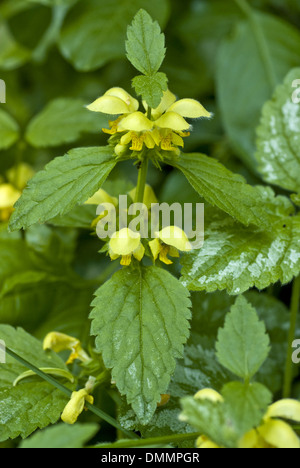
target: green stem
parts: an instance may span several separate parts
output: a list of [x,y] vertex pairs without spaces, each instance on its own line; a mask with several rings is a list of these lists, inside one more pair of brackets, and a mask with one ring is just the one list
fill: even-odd
[[116,442],[111,444],[100,444],[90,448],[131,448],[149,446],[165,445],[171,443],[176,443],[184,441],[195,440],[202,434],[198,433],[188,433],[186,434],[179,434],[167,436],[151,438],[146,439],[142,439],[135,441],[124,441],[126,440]]
[[[55,387],[63,393],[70,398],[72,395],[72,391],[63,385],[51,376],[46,374],[35,366],[27,361],[17,354],[10,349],[6,347],[5,352],[18,362],[32,371],[37,375],[47,382]],[[140,439],[137,435],[125,429],[112,417],[88,402],[86,402],[86,407],[101,419],[105,421],[117,429],[120,429],[128,438],[133,439]],[[1,349],[1,343],[0,346]]]
[[135,203],[143,203],[144,199],[145,188],[147,179],[148,167],[148,158],[146,157],[142,160],[141,165],[139,170],[137,186],[136,192]]
[[292,348],[293,342],[295,338],[297,325],[297,321],[299,308],[300,298],[300,276],[294,280],[292,295],[291,304],[290,327],[288,339],[288,347],[286,364],[285,369],[284,383],[283,392],[283,398],[289,398],[291,394],[292,383],[293,379],[293,371],[292,352]]
[[248,18],[252,28],[255,39],[256,40],[261,57],[266,70],[267,76],[272,92],[276,87],[278,83],[277,73],[273,65],[272,58],[270,52],[269,47],[265,38],[264,33],[257,14],[256,13],[247,2],[246,0],[234,0],[238,6],[244,13]]

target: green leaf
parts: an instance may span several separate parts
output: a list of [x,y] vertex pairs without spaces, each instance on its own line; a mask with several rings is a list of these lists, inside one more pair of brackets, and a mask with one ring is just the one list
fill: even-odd
[[116,59],[121,58],[125,55],[124,41],[127,27],[138,10],[142,8],[147,9],[148,13],[162,24],[165,24],[169,14],[169,0],[154,0],[150,2],[147,0],[109,0],[86,0],[83,2],[79,2],[70,12],[66,20],[61,33],[60,48],[63,54],[78,70],[83,71],[95,70],[109,62]]
[[126,50],[128,59],[136,69],[145,75],[153,76],[159,70],[164,60],[166,51],[165,44],[165,37],[161,30],[157,21],[153,21],[150,15],[144,10],[140,10],[134,18],[132,24],[128,27],[127,32]]
[[15,230],[28,227],[36,223],[42,223],[53,218],[58,215],[62,215],[69,212],[77,205],[83,203],[99,189],[106,179],[116,164],[116,160],[112,149],[108,147],[99,148],[80,148],[72,150],[66,155],[55,159],[46,166],[44,170],[36,174],[29,183],[22,196],[15,206],[15,210],[10,221],[10,229]]
[[234,148],[242,159],[252,168],[256,165],[255,155],[256,147],[255,143],[256,137],[255,133],[260,119],[262,106],[272,95],[277,84],[281,82],[290,69],[299,65],[300,55],[300,34],[293,26],[276,17],[260,13],[254,13],[254,19],[241,22],[237,25],[235,32],[225,39],[219,49],[217,61],[217,86],[219,103],[226,132]]
[[247,226],[253,224],[262,227],[267,227],[270,222],[264,206],[264,202],[261,193],[254,187],[248,185],[243,177],[228,170],[224,166],[214,159],[198,153],[191,154],[182,154],[179,160],[169,162],[174,166],[182,171],[196,191],[207,201],[213,205],[216,206]]
[[[68,401],[68,397],[47,383],[43,382],[39,377],[34,377],[35,381],[21,383],[14,388],[12,385],[15,379],[27,369],[7,354],[6,364],[0,364],[0,442],[21,435],[23,439],[27,437],[38,428],[44,428],[50,424],[54,424],[59,418],[64,407]],[[6,346],[39,368],[46,367],[57,368],[67,370],[67,368],[63,361],[53,352],[44,352],[41,342],[27,333],[21,328],[15,329],[7,325],[0,325],[0,339],[4,341]],[[75,387],[68,384],[67,384],[70,389]]]
[[50,102],[43,111],[39,114],[30,122],[26,132],[26,140],[33,146],[39,148],[52,147],[74,142],[80,138],[83,133],[100,133],[102,127],[107,125],[106,118],[99,118],[99,115],[88,111],[84,106],[85,102],[79,99],[65,98],[61,98]]
[[[263,232],[257,229],[243,226],[222,213],[206,209],[206,217],[205,240],[203,247],[199,250],[184,255],[181,259],[182,267],[182,282],[189,290],[213,292],[218,289],[222,290],[226,289],[229,294],[240,294],[255,286],[261,290],[278,281],[287,284],[300,273],[300,216],[288,216],[294,208],[290,205],[286,212],[274,217],[273,232]],[[285,197],[277,197],[270,205],[275,213],[282,201],[289,203]],[[268,197],[272,195],[272,189],[262,189]]]
[[16,121],[7,113],[4,110],[0,109],[0,150],[7,149],[13,145],[19,138],[19,127]]
[[92,334],[96,336],[96,344],[98,351],[102,353],[103,359],[107,368],[112,368],[112,377],[121,393],[125,394],[142,424],[148,423],[154,413],[161,394],[166,393],[176,363],[175,358],[182,357],[183,347],[189,335],[190,302],[187,290],[181,286],[175,278],[166,271],[155,267],[140,267],[136,269],[124,269],[118,272],[96,292],[96,298],[93,303],[94,309],[91,314],[92,322]]
[[235,421],[238,421],[238,426],[241,437],[242,436],[252,429],[260,425],[269,405],[272,403],[272,395],[268,389],[263,385],[259,383],[254,383],[250,385],[246,385],[240,382],[232,382],[224,386],[222,392],[222,396],[224,397],[226,404],[230,406],[230,411]]
[[11,34],[5,23],[0,21],[0,70],[13,70],[21,66],[29,60],[31,55],[29,51],[21,45],[17,43]]
[[137,95],[142,97],[142,99],[146,101],[149,107],[156,109],[159,105],[163,96],[164,91],[168,90],[168,80],[167,76],[163,73],[156,73],[150,76],[145,76],[141,75],[134,78],[132,83]]
[[180,416],[180,419],[188,423],[202,434],[221,447],[234,448],[237,446],[239,435],[236,421],[235,421],[230,413],[229,408],[222,403],[215,403],[209,400],[197,400],[192,397],[184,397],[181,401],[183,411]]
[[295,91],[293,87],[293,83],[300,78],[300,67],[290,72],[282,85],[277,88],[272,100],[266,103],[263,109],[261,124],[257,131],[258,141],[258,149],[256,156],[259,163],[259,170],[263,176],[265,181],[274,184],[291,191],[300,192],[300,104],[292,102],[292,96]]
[[91,424],[83,424],[77,423],[71,426],[61,423],[58,425],[48,428],[41,432],[38,432],[26,440],[22,442],[18,448],[25,449],[39,448],[43,449],[56,448],[83,448],[86,443],[97,434],[99,428],[97,424],[89,423]]
[[243,296],[239,296],[226,317],[224,328],[219,330],[218,337],[218,341],[216,345],[218,359],[221,364],[235,375],[246,380],[250,380],[257,372],[265,361],[270,351],[269,345],[270,339],[266,333],[266,329],[264,323],[259,321],[256,311],[247,301]]

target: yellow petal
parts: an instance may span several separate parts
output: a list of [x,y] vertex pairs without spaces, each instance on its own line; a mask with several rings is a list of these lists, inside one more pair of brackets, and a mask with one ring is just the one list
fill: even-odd
[[114,197],[111,197],[107,192],[102,189],[101,189],[93,195],[90,199],[85,202],[85,204],[94,205],[99,205],[103,203],[109,203],[115,206],[119,205],[118,204],[118,199]]
[[[144,203],[147,207],[149,209],[150,209],[152,204],[156,204],[158,201],[154,192],[151,186],[147,184],[145,187],[143,204]],[[132,200],[135,201],[136,193],[136,188],[135,188],[129,192],[129,195]]]
[[114,87],[109,90],[104,95],[117,97],[119,98],[127,104],[129,112],[134,112],[138,110],[139,106],[139,102],[135,99],[128,93],[122,88],[118,87]]
[[162,115],[159,119],[155,121],[155,125],[160,128],[165,128],[170,129],[176,131],[180,131],[189,130],[190,126],[188,122],[181,116],[177,113],[173,112],[167,112],[166,114]]
[[77,338],[72,337],[68,335],[57,332],[50,332],[45,338],[43,344],[43,349],[46,350],[50,349],[57,353],[62,351],[65,350],[71,350],[77,346],[80,342]]
[[220,447],[218,446],[213,442],[209,440],[205,442],[198,448],[205,449],[219,449]]
[[[176,96],[170,91],[168,89],[165,93],[164,91],[163,97],[160,104],[157,108],[152,110],[152,115],[154,119],[156,119],[160,117],[176,100]],[[146,111],[148,110],[148,106],[146,102],[143,102],[144,108],[145,106]]]
[[145,253],[145,249],[143,245],[141,244],[143,243],[140,243],[138,248],[133,252],[133,256],[139,261],[141,261],[143,258]]
[[160,242],[158,238],[155,239],[149,242],[149,246],[153,256],[154,260],[156,261],[162,249],[161,243]]
[[33,177],[35,173],[34,171],[28,164],[24,163],[20,163],[19,165],[15,166],[9,170],[6,173],[8,181],[16,187],[19,191],[23,191],[23,190],[26,186],[29,180]]
[[170,265],[174,263],[168,258],[168,256],[170,248],[169,246],[165,245],[164,244],[161,248],[161,250],[159,256],[160,261],[166,264],[166,265]]
[[184,147],[184,142],[182,137],[177,134],[176,133],[172,132],[172,142],[175,146],[179,146]]
[[88,106],[87,107],[90,111],[95,112],[100,112],[105,114],[112,115],[125,114],[130,112],[129,107],[123,100],[119,98],[114,96],[104,95]]
[[125,228],[120,231],[115,233],[111,239],[109,245],[111,251],[113,255],[124,256],[132,255],[134,251],[135,251],[139,248],[141,237],[139,233],[135,233],[127,228]]
[[209,400],[215,403],[224,401],[223,397],[216,391],[212,389],[207,388],[199,391],[194,395],[194,398],[197,400]]
[[17,201],[20,197],[21,196],[21,192],[16,189],[10,184],[4,184],[0,185],[0,209],[12,208]]
[[153,127],[153,122],[150,121],[143,113],[139,112],[135,112],[130,114],[123,119],[122,120],[118,126],[118,131],[127,131],[125,130],[139,132],[148,131],[152,129]]
[[285,419],[293,421],[300,423],[300,402],[296,400],[290,399],[284,399],[278,401],[269,407],[264,419],[267,420],[271,418],[278,418]]
[[123,145],[127,145],[131,142],[134,135],[134,132],[128,132],[122,136],[120,142]]
[[182,117],[191,118],[197,118],[204,117],[209,118],[211,117],[211,113],[210,113],[197,101],[193,99],[183,99],[174,103],[168,110],[168,112],[174,112],[182,116]]
[[258,444],[259,440],[259,435],[255,429],[253,429],[247,433],[240,439],[239,444],[239,448],[244,449],[256,448]]
[[270,420],[258,428],[259,433],[267,443],[277,448],[300,448],[300,442],[298,437],[296,434],[288,424],[282,421],[278,420]]
[[123,255],[120,263],[123,266],[129,266],[131,263],[132,259],[132,255]]
[[157,235],[161,240],[164,243],[170,246],[174,247],[180,251],[187,252],[192,250],[192,247],[185,232],[176,226],[172,226],[162,229]]
[[92,404],[94,400],[92,396],[89,395],[86,389],[83,389],[72,393],[71,399],[64,409],[61,419],[66,423],[71,425],[75,423],[82,412],[84,411],[85,401],[87,401]]

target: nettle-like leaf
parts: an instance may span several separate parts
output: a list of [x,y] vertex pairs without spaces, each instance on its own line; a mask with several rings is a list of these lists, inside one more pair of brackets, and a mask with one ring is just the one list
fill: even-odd
[[168,80],[167,76],[163,73],[160,72],[150,76],[145,76],[141,75],[134,78],[132,84],[135,90],[137,95],[142,97],[143,100],[147,102],[148,106],[154,109],[158,107],[160,103],[163,96],[164,91],[167,91],[168,87]]
[[15,120],[6,112],[0,108],[0,150],[7,149],[13,145],[17,141],[19,137],[19,126]]
[[[250,20],[242,21],[237,24],[235,32],[224,39],[218,52],[217,63],[217,82],[218,98],[225,130],[232,144],[239,155],[252,169],[256,163],[255,155],[256,149],[256,129],[259,124],[262,106],[271,98],[277,84],[279,85],[291,68],[299,66],[300,54],[300,34],[292,25],[277,17],[259,12],[253,12],[254,17]],[[257,32],[261,36],[261,40],[257,40]]]
[[51,219],[58,215],[62,215],[69,212],[77,205],[83,203],[97,191],[102,185],[114,167],[116,163],[113,151],[110,147],[80,148],[72,150],[66,155],[55,159],[46,166],[44,170],[36,174],[29,183],[22,196],[15,206],[15,210],[10,221],[10,229],[15,230],[28,227],[33,224],[38,223],[42,223]]
[[175,369],[176,358],[182,357],[183,347],[189,335],[190,303],[188,291],[171,275],[167,271],[154,267],[140,267],[136,269],[124,269],[118,272],[97,291],[91,315],[92,321],[92,334],[96,336],[96,347],[102,354],[104,362],[107,368],[112,368],[112,376],[121,394],[125,394],[142,424],[148,423],[154,413],[161,394],[166,393],[171,377]]
[[152,17],[158,20],[161,24],[165,24],[169,14],[169,4],[167,0],[131,0],[86,0],[83,2],[79,2],[70,12],[65,21],[61,34],[60,47],[63,54],[78,70],[85,71],[95,70],[109,62],[115,59],[124,57],[124,39],[127,27],[138,10],[144,7]]
[[293,83],[300,78],[300,67],[290,72],[282,85],[278,87],[272,100],[266,103],[264,107],[260,126],[257,131],[258,139],[258,150],[256,157],[259,163],[259,169],[266,181],[292,191],[300,193],[300,103],[293,102],[292,97],[294,92]]
[[218,339],[216,346],[218,359],[221,364],[235,375],[245,380],[249,381],[257,372],[265,361],[270,351],[270,340],[266,332],[265,324],[259,319],[255,309],[247,301],[243,296],[239,296],[232,307],[230,312],[226,317],[224,328],[219,330]]
[[53,101],[48,104],[45,109],[32,120],[29,125],[26,132],[26,139],[31,145],[38,148],[51,147],[73,142],[80,138],[83,133],[95,133],[100,132],[102,127],[106,125],[106,118],[99,118],[99,114],[91,113],[84,107],[85,102],[79,99],[61,98]]
[[[23,439],[27,437],[38,428],[44,428],[50,424],[54,424],[59,418],[64,407],[68,401],[68,398],[58,390],[37,377],[33,380],[25,380],[21,382],[14,388],[13,383],[18,376],[28,369],[23,366],[7,354],[6,360],[6,364],[0,364],[0,441],[18,437],[20,434]],[[15,329],[7,325],[0,325],[0,339],[4,341],[6,346],[39,368],[56,368],[67,371],[67,368],[63,361],[53,352],[44,352],[41,342],[27,333],[21,328]],[[74,385],[67,384],[69,388],[74,388]]]
[[193,153],[195,154],[182,154],[179,160],[169,162],[183,172],[196,191],[208,202],[224,211],[239,221],[247,226],[253,224],[262,227],[269,227],[270,220],[264,206],[264,201],[259,190],[255,187],[248,185],[243,177],[237,174],[232,173],[216,160],[201,154]]
[[152,20],[151,16],[144,10],[140,10],[135,17],[132,23],[127,30],[126,50],[128,59],[136,69],[145,75],[153,75],[159,70],[165,57],[166,50],[165,45],[165,37],[160,28],[158,22]]
[[[252,227],[246,228],[232,219],[219,212],[206,209],[206,216],[205,243],[201,249],[184,255],[181,260],[183,266],[182,273],[182,283],[191,290],[205,291],[210,292],[226,289],[229,294],[240,294],[255,286],[259,289],[263,289],[280,280],[283,284],[289,283],[300,271],[300,216],[288,216],[293,212],[293,208],[288,199],[281,197],[274,198],[270,189],[263,188],[261,192],[265,192],[266,208],[269,212],[273,205],[273,232],[264,232]],[[275,212],[279,209],[280,213],[276,216]],[[268,208],[268,198],[271,202]]]
[[83,424],[77,423],[71,427],[62,423],[38,432],[29,438],[22,442],[18,448],[24,449],[39,448],[47,449],[52,448],[83,448],[86,442],[88,442],[98,432],[99,426],[93,423]]

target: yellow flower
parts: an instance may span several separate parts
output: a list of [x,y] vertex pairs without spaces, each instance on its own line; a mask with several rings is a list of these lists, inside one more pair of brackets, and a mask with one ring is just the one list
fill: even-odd
[[14,204],[15,204],[20,197],[21,196],[21,192],[15,188],[15,187],[10,184],[4,184],[0,185],[0,222],[4,222],[8,221],[13,211]]
[[143,102],[146,114],[138,111],[139,106],[138,102],[124,90],[120,88],[114,88],[110,90],[88,107],[89,110],[108,114],[121,115],[115,120],[109,122],[111,129],[103,129],[103,131],[112,135],[119,133],[123,133],[120,139],[120,143],[116,147],[116,154],[120,156],[129,143],[131,151],[141,151],[145,145],[149,150],[158,147],[166,151],[175,151],[180,147],[184,147],[183,137],[189,136],[190,125],[184,118],[189,118],[196,119],[201,117],[210,118],[211,114],[197,101],[193,99],[184,99],[177,101],[175,95],[168,90],[164,94],[160,104],[156,109],[151,110],[151,115],[149,119],[147,103]]
[[256,429],[249,432],[242,438],[239,444],[240,448],[300,448],[300,442],[298,437],[290,425],[282,420],[283,419],[300,423],[300,402],[290,399],[282,399],[270,406],[265,416],[264,417],[262,425]]
[[109,195],[107,192],[102,189],[100,189],[90,198],[85,202],[85,204],[94,205],[99,205],[105,203],[109,203],[115,206],[115,208],[118,204],[118,199]]
[[[258,428],[254,428],[243,436],[239,442],[239,448],[300,448],[300,441],[297,435],[293,430],[291,426],[281,419],[284,419],[300,423],[300,402],[290,399],[284,399],[272,404],[265,415],[262,423]],[[220,403],[224,401],[223,397],[217,392],[211,389],[205,389],[198,392],[194,397],[197,399],[208,399],[213,402]],[[219,448],[215,443],[202,435],[197,441],[197,448]]]
[[128,266],[131,264],[132,256],[140,261],[143,259],[145,253],[145,249],[141,242],[141,235],[138,233],[134,233],[131,229],[125,228],[120,231],[116,232],[111,239],[109,243],[109,254],[112,260],[115,260],[121,256],[122,258],[120,263],[124,266]]
[[184,231],[182,231],[179,227],[173,226],[163,228],[160,232],[156,233],[157,237],[153,240],[149,242],[149,246],[151,250],[153,256],[155,261],[159,257],[160,261],[168,265],[173,263],[167,256],[169,255],[172,257],[179,257],[179,251],[186,252],[191,251],[192,247]]
[[20,191],[23,191],[27,184],[29,180],[33,177],[35,173],[34,171],[28,164],[24,163],[20,163],[19,165],[15,166],[9,170],[7,171],[6,175],[9,182],[16,188]]
[[161,407],[164,406],[170,401],[171,395],[167,394],[162,394],[161,397],[161,399],[159,403],[157,403],[157,407]]
[[78,391],[72,393],[71,399],[65,408],[63,412],[61,417],[62,421],[68,424],[73,425],[77,420],[80,415],[83,411],[85,407],[86,402],[93,404],[95,399],[90,394],[94,387],[95,379],[91,377],[90,378],[85,387],[85,388]]
[[68,335],[57,332],[50,332],[45,338],[43,344],[43,350],[52,350],[57,353],[66,350],[70,350],[71,352],[70,356],[66,364],[71,364],[77,359],[83,362],[89,362],[91,359],[83,349],[79,340],[75,338]]

